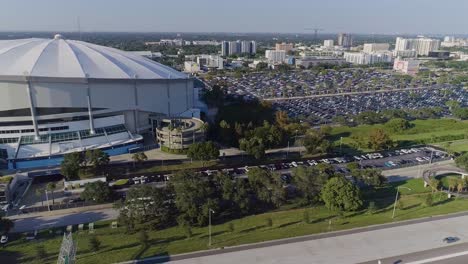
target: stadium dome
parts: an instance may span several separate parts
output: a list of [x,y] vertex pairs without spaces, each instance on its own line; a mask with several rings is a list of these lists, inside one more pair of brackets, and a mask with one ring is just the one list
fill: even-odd
[[123,79],[136,78],[141,79],[168,79],[187,78],[186,75],[168,67],[143,57],[113,48],[101,46],[80,41],[70,40],[66,40],[61,35],[57,35],[52,39],[30,39],[8,40],[0,41],[0,76],[22,76],[27,75],[32,77],[67,78]]
[[0,41],[0,166],[2,161],[12,168],[27,168],[58,165],[63,157],[67,153],[96,148],[102,149],[112,155],[127,153],[131,149],[139,146],[145,134],[154,135],[156,125],[162,118],[183,117],[191,117],[197,114],[194,104],[193,79],[187,75],[151,60],[135,54],[86,42],[66,39],[59,34],[52,39],[24,39]]

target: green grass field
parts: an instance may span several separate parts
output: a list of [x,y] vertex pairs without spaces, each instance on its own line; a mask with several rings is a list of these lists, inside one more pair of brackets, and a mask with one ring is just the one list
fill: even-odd
[[[465,135],[465,139],[468,135],[468,121],[460,121],[452,119],[430,119],[426,120],[415,120],[410,123],[414,126],[400,134],[394,134],[390,133],[391,138],[395,141],[408,145],[415,144],[415,141],[423,139],[432,139],[436,137],[459,135]],[[343,137],[343,141],[344,151],[346,151],[346,146],[352,146],[355,141],[351,138],[354,136],[368,138],[369,131],[375,128],[383,128],[385,131],[385,126],[382,124],[377,124],[375,125],[365,125],[354,127],[341,126],[339,127],[334,127],[331,134],[334,140],[335,147],[339,145],[340,137]],[[462,140],[461,144],[453,143],[455,151],[468,151],[468,140]],[[364,149],[359,149],[365,152],[372,151],[369,149]]]
[[[364,194],[367,198],[372,198],[379,207],[377,212],[370,214],[364,211],[346,213],[344,219],[320,205],[312,208],[296,208],[296,204],[285,205],[281,210],[263,214],[254,215],[213,226],[213,248],[217,248],[264,241],[366,226],[416,218],[445,214],[468,210],[468,201],[459,199],[447,199],[446,194],[434,194],[434,201],[435,205],[431,207],[423,207],[422,202],[429,189],[424,189],[422,179],[417,179],[399,183],[393,183],[383,188]],[[151,245],[147,248],[142,248],[138,241],[138,233],[132,234],[125,234],[125,228],[111,229],[108,222],[96,223],[96,234],[102,243],[102,248],[96,253],[90,251],[88,244],[89,234],[85,232],[81,233],[73,233],[78,245],[78,263],[111,263],[157,255],[167,255],[208,249],[208,228],[193,228],[193,234],[192,238],[186,238],[182,229],[178,227],[174,227],[157,231],[148,231]],[[28,242],[21,238],[13,238],[6,248],[0,249],[0,259],[5,260],[9,263],[14,261],[22,263],[52,263],[56,262],[62,237],[58,235],[52,235],[42,233],[38,241]],[[401,189],[401,200],[404,205],[404,210],[397,209],[395,221],[391,217],[395,192],[398,186],[410,187],[412,191]],[[43,245],[48,255],[47,260],[38,260],[34,254],[36,245]],[[311,222],[303,223],[304,210],[308,210]],[[273,227],[268,227],[264,224],[270,216],[273,220]],[[234,232],[228,232],[228,223],[234,223]]]

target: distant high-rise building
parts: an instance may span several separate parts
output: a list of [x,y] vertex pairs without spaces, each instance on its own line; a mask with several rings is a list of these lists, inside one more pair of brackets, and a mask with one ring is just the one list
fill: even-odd
[[227,41],[222,41],[222,51],[221,55],[224,56],[228,56],[229,54],[229,42]]
[[252,55],[256,54],[257,46],[256,42],[255,41],[251,41],[250,46],[250,54]]
[[281,64],[285,62],[286,58],[286,51],[282,50],[266,50],[265,55],[265,56],[269,63],[274,64]]
[[235,55],[239,53],[238,51],[240,50],[240,42],[235,41],[231,41],[230,43],[229,41],[229,51],[228,55]]
[[222,56],[226,56],[244,54],[249,54],[251,55],[256,53],[256,42],[254,41],[243,41],[239,40],[237,41],[223,41],[221,45],[222,45],[222,50],[221,54]]
[[352,36],[350,34],[346,33],[342,33],[338,34],[338,45],[343,47],[348,48],[352,46],[353,42]]
[[420,38],[410,39],[398,37],[397,36],[395,48],[396,51],[415,50],[418,55],[426,56],[428,55],[430,51],[434,51],[439,49],[440,47],[440,40],[436,39],[424,38]]
[[276,50],[278,51],[283,50],[287,53],[291,51],[294,47],[293,43],[277,43],[275,47]]
[[251,42],[249,41],[243,40],[245,41],[241,41],[241,53],[244,54],[250,54],[250,48]]
[[444,38],[444,42],[454,42],[455,41],[455,37],[453,36],[445,36]]
[[363,51],[367,53],[382,51],[388,51],[390,47],[391,46],[387,43],[366,43],[365,45],[364,43]]
[[324,42],[323,46],[327,48],[332,48],[334,45],[334,40],[324,40]]

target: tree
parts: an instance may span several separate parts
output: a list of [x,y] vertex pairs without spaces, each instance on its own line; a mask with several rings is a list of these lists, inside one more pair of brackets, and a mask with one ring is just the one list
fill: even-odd
[[433,195],[431,194],[427,194],[424,200],[424,205],[427,207],[431,207],[433,204]]
[[149,160],[148,159],[147,155],[143,152],[137,152],[139,153],[134,153],[132,156],[132,161],[133,159],[134,163],[139,164],[139,165],[145,161]]
[[320,199],[320,192],[323,186],[329,178],[328,174],[323,172],[321,173],[318,168],[312,167],[307,167],[301,166],[296,168],[292,170],[293,177],[292,177],[294,185],[298,188],[304,204],[312,204],[316,202]]
[[53,202],[54,205],[54,192],[56,188],[56,184],[54,182],[50,182],[48,183],[47,183],[46,187],[47,191],[50,191],[51,193],[52,198]]
[[362,207],[363,203],[359,189],[345,178],[343,177],[333,177],[327,181],[321,192],[321,197],[325,204],[327,208],[331,210],[342,211],[353,211],[357,210]]
[[305,208],[303,215],[303,222],[307,224],[311,223],[310,222],[310,218],[309,211],[306,209]]
[[90,237],[88,243],[89,248],[94,252],[99,251],[99,250],[101,246],[101,242],[98,238],[98,237],[94,235]]
[[61,173],[66,179],[67,180],[72,180],[78,178],[79,176],[80,169],[81,169],[84,162],[84,159],[82,153],[76,152],[64,155],[64,159],[62,163],[61,164]]
[[219,157],[219,148],[217,145],[210,141],[206,142],[201,142],[190,145],[190,146],[187,152],[187,156],[192,159],[197,160],[199,160],[203,162],[211,160],[216,159]]
[[160,188],[148,185],[138,185],[130,188],[127,193],[125,201],[117,206],[120,210],[119,217],[119,221],[126,226],[128,230],[132,230],[136,224],[144,224],[149,225],[150,228],[162,228],[169,225],[175,221],[175,209],[174,204],[171,198],[171,191],[167,188]]
[[369,204],[367,211],[370,214],[374,214],[378,209],[376,203],[374,201],[370,201]]
[[325,135],[322,132],[313,130],[308,132],[304,138],[304,146],[309,154],[315,154],[319,153],[324,154],[329,152],[330,150],[331,145],[329,141],[325,139]]
[[265,146],[262,139],[257,137],[253,137],[249,139],[244,138],[239,141],[240,147],[238,147],[242,150],[246,151],[249,155],[253,155],[256,159],[260,159],[264,157],[265,155]]
[[441,184],[440,180],[433,178],[429,180],[429,185],[432,189],[432,192],[437,192],[439,189],[441,185]]
[[149,241],[149,237],[146,231],[145,230],[141,230],[139,233],[138,238],[140,243],[144,248],[148,247]]
[[14,226],[14,222],[11,220],[7,218],[1,217],[0,215],[0,234],[8,233]]
[[186,224],[203,226],[207,224],[208,220],[208,215],[209,209],[216,211],[218,211],[219,205],[219,200],[213,183],[211,179],[204,179],[200,174],[186,171],[179,171],[171,178],[170,187],[173,191],[175,195],[175,205],[180,213],[178,219],[179,224],[183,225]]
[[85,184],[84,189],[84,190],[80,195],[81,198],[87,201],[92,201],[98,203],[102,203],[112,201],[113,195],[113,191],[106,182],[98,181],[94,182],[93,182]]
[[390,137],[383,129],[379,128],[372,129],[369,135],[369,146],[376,151],[379,150],[387,149],[393,146],[393,142]]
[[358,180],[360,180],[366,184],[366,185],[374,187],[377,186],[381,186],[386,182],[387,178],[383,176],[381,171],[376,169],[362,169],[357,170],[352,170],[351,173],[354,178]]
[[100,149],[92,149],[94,150],[90,150],[86,151],[85,156],[85,161],[87,166],[91,166],[91,168],[95,173],[100,169],[105,166],[109,164],[110,160],[109,155]]
[[231,233],[234,232],[235,228],[233,223],[231,222],[229,222],[228,225],[227,229],[229,230],[227,231]]
[[44,206],[44,203],[43,194],[45,190],[46,189],[42,188],[38,187],[35,191],[36,192],[36,196],[37,194],[41,200],[41,206]]
[[458,167],[463,169],[468,172],[468,152],[465,153],[459,156],[455,159],[456,164]]
[[35,257],[40,260],[42,260],[46,258],[47,258],[47,253],[44,246],[42,245],[37,245],[35,248]]
[[400,118],[394,118],[390,120],[385,124],[385,128],[390,131],[394,133],[399,133],[403,132],[411,127],[411,125],[407,120]]
[[265,205],[278,207],[283,204],[286,198],[286,193],[282,185],[279,175],[273,174],[271,172],[263,170],[259,168],[252,168],[248,173],[248,177],[249,183],[257,199],[265,204]]
[[202,98],[208,106],[212,106],[217,107],[222,106],[224,102],[224,93],[222,89],[219,85],[213,85],[212,89],[210,90],[205,90],[204,94],[203,94]]

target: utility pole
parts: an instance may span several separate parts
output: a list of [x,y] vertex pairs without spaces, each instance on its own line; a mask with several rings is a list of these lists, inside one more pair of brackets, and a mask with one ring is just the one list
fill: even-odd
[[212,234],[211,219],[211,214],[214,213],[215,213],[210,207],[209,210],[209,241],[208,246],[211,247],[212,243],[212,236],[211,238]]

